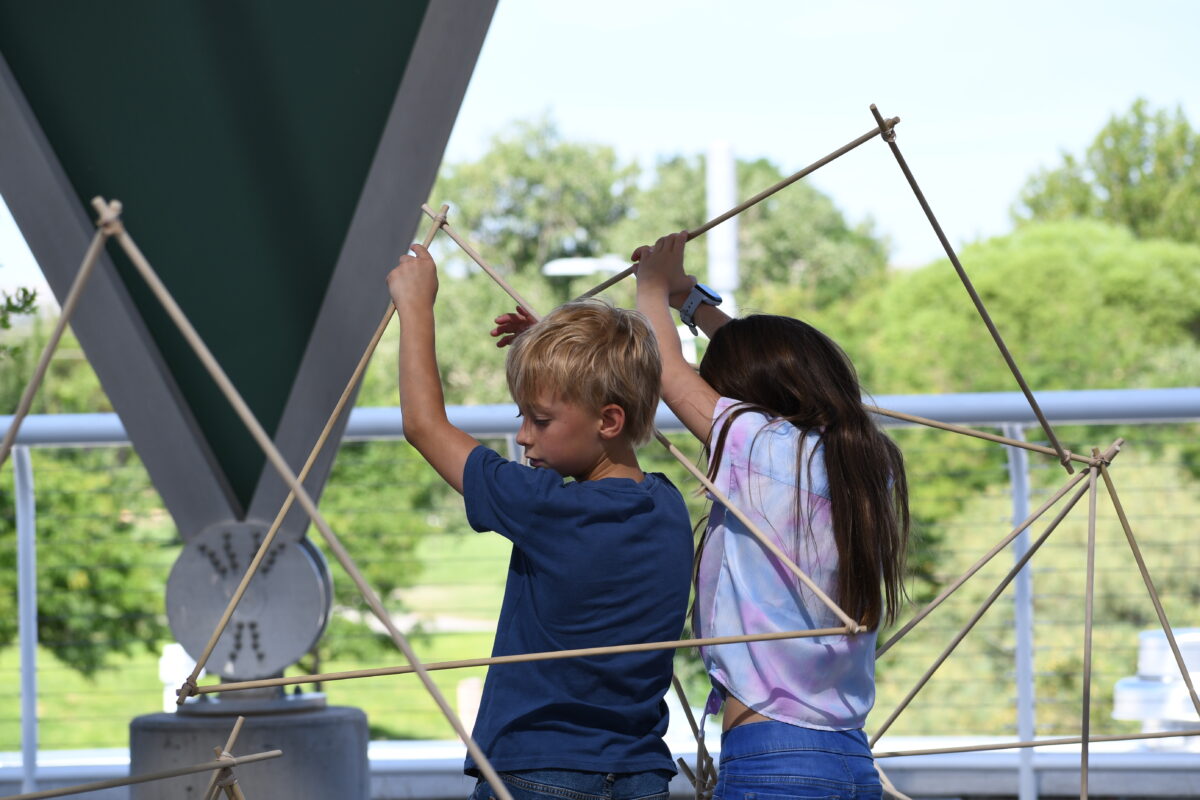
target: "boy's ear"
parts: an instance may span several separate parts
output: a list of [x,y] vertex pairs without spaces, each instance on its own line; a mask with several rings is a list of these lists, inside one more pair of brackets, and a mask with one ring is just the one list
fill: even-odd
[[617,404],[608,404],[601,407],[599,414],[599,434],[602,439],[612,439],[622,434],[625,422],[625,410]]

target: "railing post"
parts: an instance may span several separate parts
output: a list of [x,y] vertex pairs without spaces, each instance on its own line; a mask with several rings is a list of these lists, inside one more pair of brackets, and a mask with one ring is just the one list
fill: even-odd
[[17,445],[13,451],[13,470],[16,522],[18,589],[18,625],[20,670],[22,777],[22,794],[36,791],[37,754],[38,750],[37,683],[37,586],[35,508],[33,474],[28,445]]
[[[1031,565],[1027,565],[1017,575],[1014,582],[1014,611],[1015,645],[1014,661],[1017,698],[1017,736],[1020,741],[1031,741],[1035,735],[1035,694],[1033,662],[1033,598]],[[1012,515],[1013,525],[1018,524],[1029,515],[1029,476],[1027,451],[1006,445],[1007,460],[1010,478]],[[1018,755],[1018,800],[1037,800],[1038,794],[1033,761],[1034,753],[1033,748],[1021,748]],[[1030,534],[1027,528],[1012,543],[1014,561],[1021,559],[1030,547]],[[1011,439],[1024,440],[1024,426],[1007,422],[1003,427],[1003,434]]]

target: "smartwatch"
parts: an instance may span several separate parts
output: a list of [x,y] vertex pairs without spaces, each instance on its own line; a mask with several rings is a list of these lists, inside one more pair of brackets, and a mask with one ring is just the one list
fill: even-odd
[[707,304],[718,307],[723,302],[722,298],[715,290],[701,283],[696,283],[680,309],[679,313],[681,322],[689,327],[693,335],[698,333],[694,318],[695,312],[701,304]]

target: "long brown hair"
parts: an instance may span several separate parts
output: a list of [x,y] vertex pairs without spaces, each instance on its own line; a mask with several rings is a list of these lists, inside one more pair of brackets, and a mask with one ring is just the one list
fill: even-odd
[[[898,446],[880,430],[863,406],[857,374],[847,355],[827,336],[803,321],[781,316],[753,315],[731,320],[716,331],[700,364],[700,374],[720,395],[741,401],[724,419],[714,439],[710,434],[710,478],[715,477],[731,422],[744,412],[755,411],[787,421],[802,432],[795,461],[798,479],[810,467],[805,461],[803,439],[815,432],[823,445],[838,563],[836,601],[847,614],[869,628],[894,620],[904,595],[903,574],[910,522],[904,461]],[[800,492],[797,488],[797,512],[801,509]]]

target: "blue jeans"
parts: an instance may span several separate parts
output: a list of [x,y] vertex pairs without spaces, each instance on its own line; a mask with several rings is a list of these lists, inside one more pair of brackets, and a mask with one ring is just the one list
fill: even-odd
[[[631,773],[598,773],[569,770],[548,769],[498,773],[514,800],[666,800],[671,773],[665,770]],[[487,782],[480,778],[469,800],[495,800],[496,796]]]
[[845,731],[827,731],[805,728],[775,721],[738,725],[722,735],[718,780],[712,800],[782,800],[786,798],[821,798],[827,800],[881,800],[882,790],[865,735],[861,730]]

